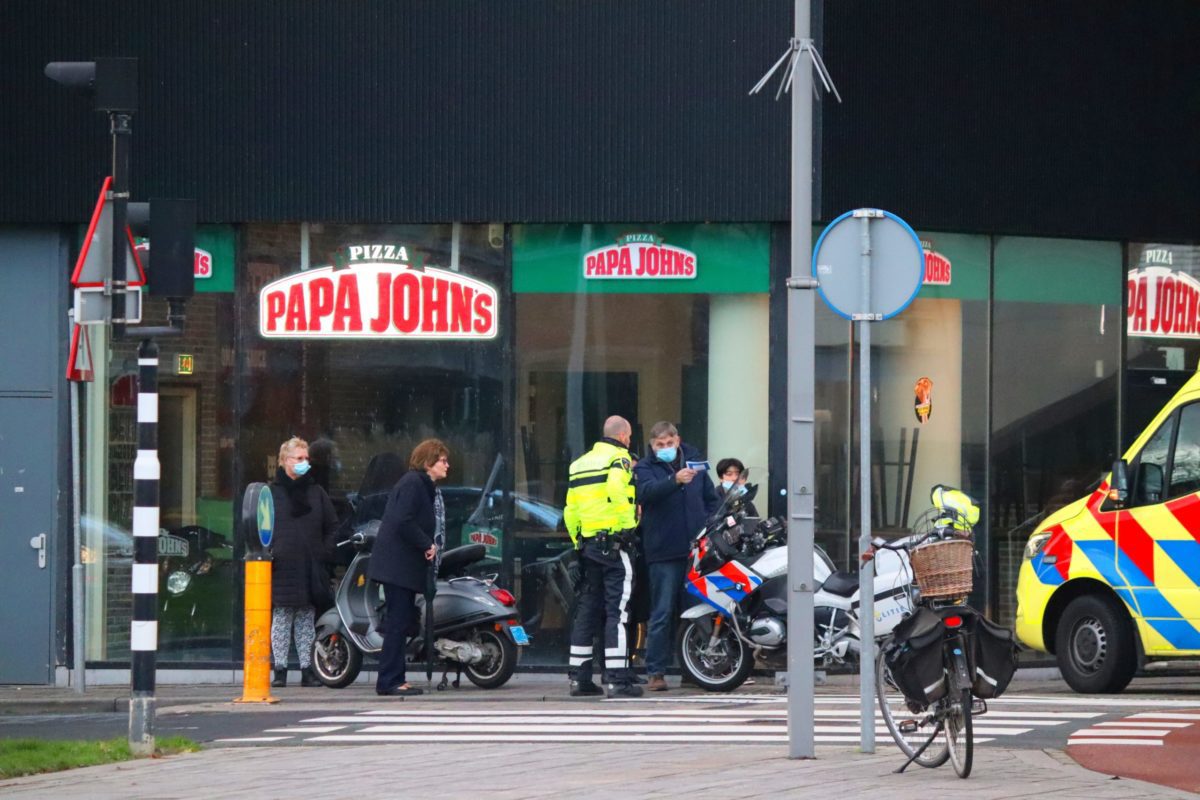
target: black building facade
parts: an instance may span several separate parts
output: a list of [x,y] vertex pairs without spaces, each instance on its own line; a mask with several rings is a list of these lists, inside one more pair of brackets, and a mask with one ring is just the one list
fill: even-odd
[[[486,542],[497,569],[521,597],[522,614],[540,621],[524,663],[552,667],[564,662],[561,611],[526,567],[566,546],[560,523],[566,464],[587,445],[607,412],[629,416],[639,441],[656,419],[670,419],[712,459],[739,456],[776,504],[784,481],[789,105],[748,91],[788,45],[794,8],[789,2],[626,2],[598,4],[388,3],[8,4],[0,60],[8,86],[1,109],[0,291],[0,431],[11,444],[0,452],[0,556],[18,567],[1,609],[34,597],[33,619],[6,619],[34,644],[0,681],[42,683],[59,679],[70,660],[71,470],[67,381],[71,269],[109,163],[107,120],[42,76],[45,62],[125,55],[140,59],[140,107],[133,120],[132,198],[195,197],[199,212],[197,287],[183,338],[163,343],[163,529],[182,544],[164,548],[159,570],[192,576],[179,594],[160,588],[160,658],[165,665],[235,666],[241,658],[241,549],[233,522],[244,485],[271,474],[278,445],[292,434],[335,442],[341,467],[332,490],[347,511],[370,491],[371,459],[438,434],[452,446],[452,536]],[[814,2],[813,31],[844,102],[823,96],[816,113],[814,228],[857,206],[885,207],[910,222],[927,248],[927,282],[910,311],[873,331],[873,504],[877,528],[902,531],[923,508],[929,484],[958,484],[982,501],[987,576],[981,598],[994,616],[1010,622],[1016,569],[1031,521],[1088,488],[1170,392],[1196,369],[1200,346],[1186,328],[1162,329],[1127,299],[1126,286],[1167,274],[1200,279],[1200,166],[1192,133],[1200,126],[1199,9],[1185,1],[1134,7],[1078,2],[1026,10],[996,3],[931,2],[896,6]],[[130,468],[136,343],[90,325],[95,375],[80,398],[87,661],[115,667],[128,662]],[[852,563],[857,481],[851,329],[822,310],[817,333],[818,539],[839,563]],[[326,306],[321,271],[364,244],[398,245],[446,286],[411,296],[410,317],[359,332],[335,293]],[[466,285],[493,298],[487,319],[454,311],[453,292]],[[645,242],[655,245],[653,274],[621,274],[620,259]],[[923,422],[912,413],[914,382],[931,380],[934,412]],[[45,568],[29,538],[46,533]],[[160,325],[164,309],[148,301],[146,321]],[[271,285],[299,289],[271,305]]]

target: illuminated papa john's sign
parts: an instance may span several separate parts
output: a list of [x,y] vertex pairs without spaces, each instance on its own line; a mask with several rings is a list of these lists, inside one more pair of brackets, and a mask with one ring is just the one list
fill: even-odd
[[284,277],[263,286],[259,298],[259,333],[266,338],[365,339],[423,339],[427,340],[490,339],[497,335],[497,292],[490,284],[452,271],[410,263],[407,247],[395,245],[358,245],[347,248],[345,265],[320,267]]

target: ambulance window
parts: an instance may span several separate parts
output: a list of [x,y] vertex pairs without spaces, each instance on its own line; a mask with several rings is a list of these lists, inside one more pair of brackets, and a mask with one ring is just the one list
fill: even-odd
[[1166,471],[1174,425],[1177,415],[1172,415],[1153,435],[1143,448],[1137,459],[1137,467],[1133,477],[1132,505],[1156,504],[1163,501],[1163,479]]
[[1180,409],[1179,426],[1172,463],[1168,498],[1180,497],[1200,490],[1200,404],[1192,404]]

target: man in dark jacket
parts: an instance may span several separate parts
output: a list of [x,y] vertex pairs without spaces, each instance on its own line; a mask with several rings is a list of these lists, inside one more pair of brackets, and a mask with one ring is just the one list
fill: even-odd
[[688,466],[705,463],[696,448],[681,442],[676,427],[670,422],[660,421],[650,429],[650,453],[633,469],[638,501],[642,508],[642,541],[647,564],[650,595],[650,611],[646,641],[646,663],[649,680],[646,688],[651,691],[663,691],[668,689],[664,674],[669,661],[678,596],[684,582],[693,537],[703,528],[709,514],[717,509],[719,502],[706,470]]

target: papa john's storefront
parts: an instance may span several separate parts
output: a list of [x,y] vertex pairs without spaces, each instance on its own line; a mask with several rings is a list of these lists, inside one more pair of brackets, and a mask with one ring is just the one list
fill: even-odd
[[[280,442],[297,434],[328,454],[327,486],[347,530],[375,516],[413,445],[432,435],[448,442],[453,467],[444,487],[450,545],[474,541],[487,546],[485,569],[514,591],[532,640],[521,665],[556,669],[565,663],[566,606],[562,576],[544,564],[569,545],[561,524],[567,465],[593,442],[606,415],[621,414],[633,423],[634,450],[641,451],[654,421],[668,419],[711,460],[739,457],[759,485],[761,513],[783,513],[785,417],[787,227],[765,223],[720,224],[354,225],[307,223],[201,227],[197,243],[209,256],[181,338],[161,340],[160,447],[162,474],[158,658],[162,668],[234,668],[242,657],[242,551],[233,523],[246,484],[271,478]],[[979,534],[987,568],[982,599],[1002,621],[1011,614],[1011,591],[1029,522],[1099,475],[1118,448],[1118,408],[1127,428],[1196,367],[1200,352],[1185,317],[1200,266],[1196,247],[918,232],[927,250],[926,284],[906,313],[873,329],[872,506],[876,530],[900,532],[923,510],[930,484],[956,483],[981,501],[985,518]],[[99,357],[85,396],[83,533],[87,599],[86,654],[91,666],[121,668],[129,659],[132,485],[136,400],[136,339],[93,342]],[[843,567],[853,562],[857,503],[855,348],[850,324],[818,305],[816,397],[817,539]],[[1184,298],[1179,324],[1163,331],[1160,311]],[[147,297],[145,319],[162,318],[158,301]]]
[[[643,448],[647,429],[660,418],[678,422],[685,438],[717,458],[736,455],[763,481],[768,475],[771,225],[705,225],[250,225],[202,232],[224,242],[212,251],[212,279],[190,300],[184,337],[161,340],[160,460],[163,466],[158,658],[163,667],[226,667],[241,660],[241,544],[233,521],[245,485],[272,477],[279,443],[296,434],[329,453],[328,488],[347,530],[375,516],[413,445],[429,436],[442,438],[452,451],[452,471],[444,485],[450,545],[474,541],[487,545],[486,568],[516,593],[533,641],[521,660],[527,666],[563,664],[566,623],[562,587],[548,570],[529,567],[569,546],[561,522],[567,464],[597,437],[604,417],[617,412],[632,420],[635,448]],[[135,420],[136,341],[121,340],[89,389],[87,427],[90,477],[85,498],[88,591],[87,658],[95,666],[119,666],[129,658],[130,503],[125,495]],[[147,299],[146,319],[163,311]]]

